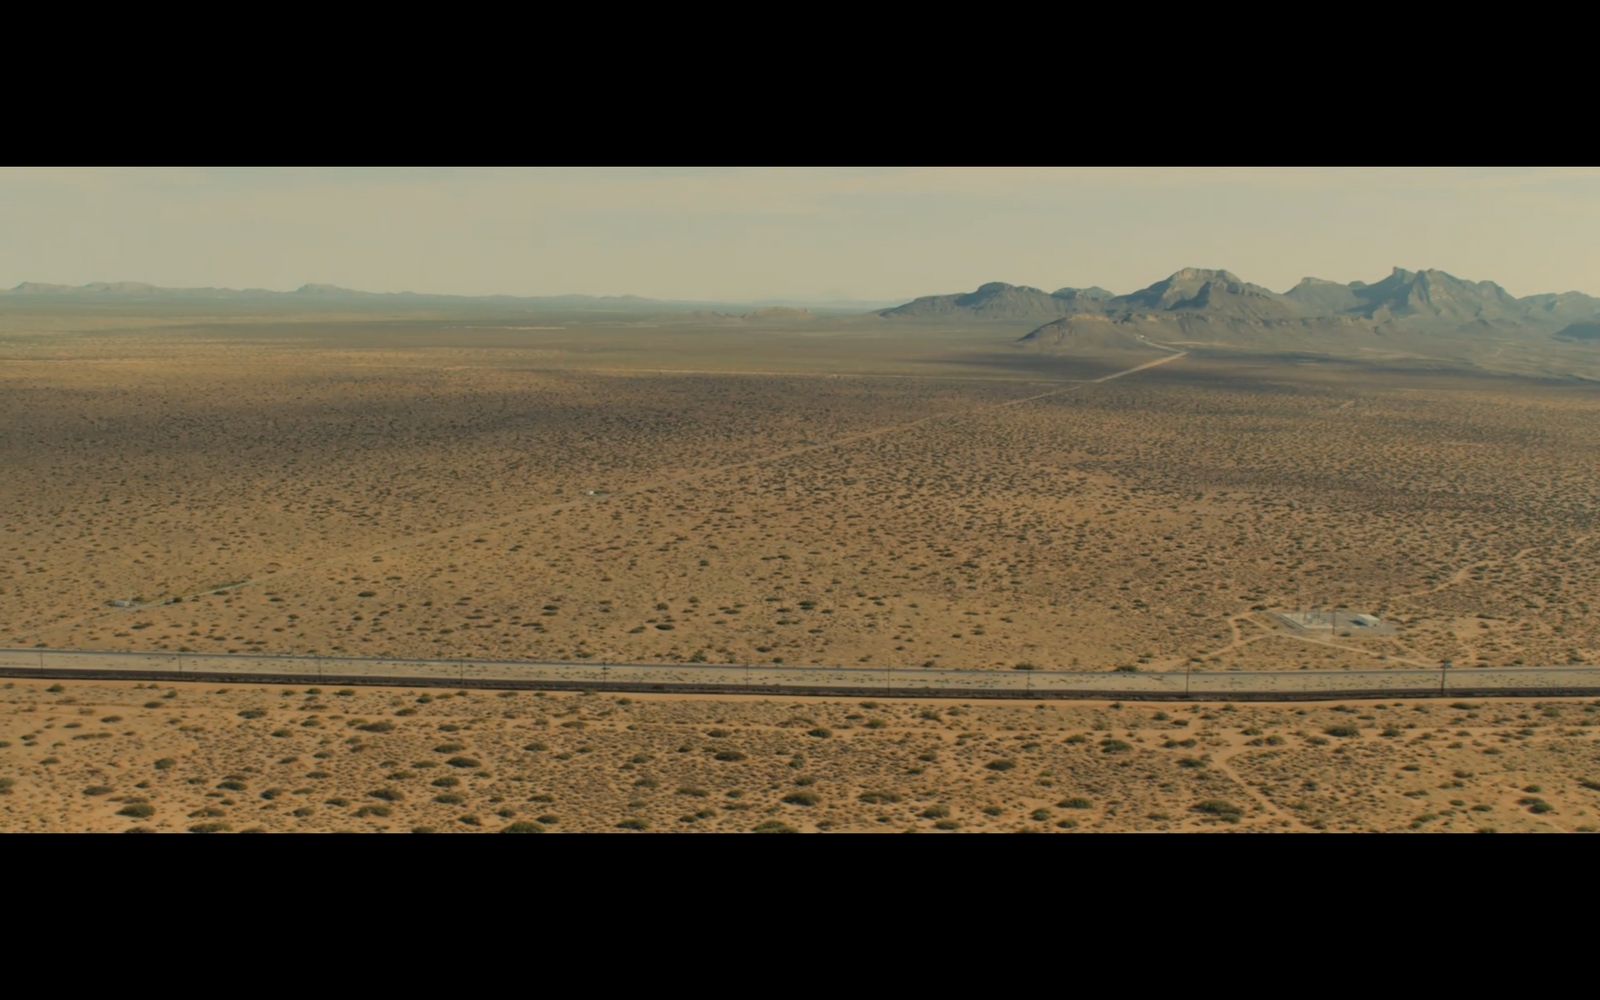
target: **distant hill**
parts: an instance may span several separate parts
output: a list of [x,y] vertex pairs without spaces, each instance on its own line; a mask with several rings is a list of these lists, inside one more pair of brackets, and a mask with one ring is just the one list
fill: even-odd
[[1282,295],[1244,281],[1229,272],[1188,267],[1141,290],[1088,302],[1071,314],[1046,320],[1017,341],[1019,346],[1052,354],[1137,355],[1168,347],[1311,357],[1386,358],[1400,362],[1439,362],[1541,376],[1577,373],[1585,366],[1570,351],[1580,344],[1600,344],[1600,298],[1572,291],[1516,297],[1493,282],[1470,282],[1438,270],[1395,269],[1378,282],[1337,283],[1308,277]]
[[1245,281],[1227,270],[1184,268],[1138,291],[1116,296],[1102,289],[1063,288],[1054,293],[994,281],[968,293],[922,297],[876,315],[890,321],[1001,323],[1033,327],[1017,341],[1025,348],[1053,353],[1133,355],[1161,351],[1161,345],[1268,353],[1350,356],[1428,358],[1516,367],[1525,359],[1562,345],[1600,342],[1600,299],[1577,292],[1549,293],[1517,298],[1492,281],[1467,281],[1438,270],[1413,271],[1396,267],[1380,281],[1342,284],[1309,276],[1283,294]]
[[386,303],[512,303],[519,302],[565,304],[591,303],[606,304],[654,304],[655,300],[631,296],[600,297],[576,295],[539,297],[493,296],[464,296],[407,292],[379,293],[356,290],[330,284],[308,283],[291,292],[262,289],[196,288],[171,288],[136,282],[95,282],[79,286],[25,282],[7,290],[0,290],[0,298],[22,298],[93,301],[114,300],[141,301],[255,300],[287,303],[299,301]]
[[1354,283],[1350,287],[1358,304],[1345,312],[1380,321],[1413,317],[1458,322],[1518,322],[1532,319],[1530,311],[1500,286],[1490,281],[1469,282],[1437,270],[1409,271],[1397,267],[1383,280],[1374,284]]
[[1556,333],[1556,337],[1561,340],[1585,342],[1600,342],[1600,321],[1573,323]]
[[1138,324],[1120,321],[1104,315],[1083,314],[1055,320],[1036,329],[1021,339],[1024,344],[1056,353],[1090,355],[1100,357],[1117,354],[1148,354],[1152,356],[1168,353],[1165,349],[1148,341]]
[[1185,268],[1138,291],[1117,296],[1101,288],[1064,288],[1050,294],[1036,288],[991,282],[969,293],[925,296],[877,314],[890,319],[993,321],[1049,320],[1089,314],[1121,318],[1179,314],[1256,323],[1342,318],[1368,320],[1378,324],[1410,324],[1415,327],[1490,324],[1558,328],[1574,322],[1600,319],[1600,299],[1575,292],[1538,294],[1518,299],[1492,281],[1467,281],[1437,270],[1411,271],[1397,267],[1375,284],[1358,281],[1345,284],[1309,277],[1282,294],[1245,281],[1226,270]]
[[631,295],[609,296],[573,295],[537,296],[488,295],[470,296],[408,292],[381,293],[356,290],[330,284],[308,283],[292,291],[215,288],[170,288],[135,282],[96,282],[79,286],[24,282],[8,290],[0,289],[0,301],[63,305],[82,303],[100,306],[122,303],[233,303],[295,309],[326,306],[364,308],[449,308],[478,306],[639,312],[648,311],[677,312],[718,309],[770,318],[801,319],[811,309],[857,313],[880,307],[885,303],[847,300],[818,301],[764,299],[750,302],[654,299]]
[[1228,271],[1186,268],[1139,291],[1110,299],[1106,311],[1113,314],[1192,312],[1217,317],[1250,321],[1291,319],[1302,315],[1302,310],[1294,301],[1260,286],[1244,282]]
[[1592,317],[1600,317],[1600,298],[1576,292],[1527,296],[1519,301],[1533,314],[1554,321],[1580,321]]
[[1111,299],[1111,292],[1097,288],[1082,289],[1064,288],[1052,293],[1026,286],[1016,286],[1001,282],[990,282],[969,293],[925,296],[904,305],[881,311],[879,315],[891,318],[938,319],[1016,320],[1041,321],[1097,309],[1100,304]]
[[190,298],[197,299],[242,298],[292,294],[273,292],[261,289],[191,288],[165,288],[141,282],[95,282],[80,286],[72,286],[32,282],[24,282],[9,290],[0,290],[1,296],[67,298],[120,299]]
[[816,318],[812,312],[806,309],[790,307],[773,306],[755,310],[751,312],[744,314],[742,318],[748,321],[809,321]]

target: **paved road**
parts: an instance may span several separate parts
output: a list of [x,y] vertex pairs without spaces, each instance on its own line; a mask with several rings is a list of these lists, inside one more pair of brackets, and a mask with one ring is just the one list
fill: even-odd
[[1295,700],[1363,695],[1528,696],[1567,694],[1600,696],[1600,667],[1533,667],[1500,669],[1412,670],[1152,673],[868,668],[691,664],[626,664],[156,653],[0,649],[0,674],[15,677],[236,680],[275,683],[323,683],[684,692],[708,692],[900,697],[929,697],[1226,699]]

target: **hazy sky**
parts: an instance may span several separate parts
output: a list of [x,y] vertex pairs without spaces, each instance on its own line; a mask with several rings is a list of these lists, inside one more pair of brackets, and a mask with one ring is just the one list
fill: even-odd
[[1588,168],[932,168],[104,169],[0,168],[0,283],[138,280],[161,285],[291,288],[320,281],[366,290],[490,294],[629,294],[679,299],[838,298],[891,299],[966,290],[993,279],[1045,288],[1096,285],[1127,293],[1184,266],[1219,267],[1281,292],[1307,274],[1339,281],[1379,279],[1393,267],[1438,268],[1464,278],[1497,280],[1515,295],[1572,289],[1600,295],[1600,170]]

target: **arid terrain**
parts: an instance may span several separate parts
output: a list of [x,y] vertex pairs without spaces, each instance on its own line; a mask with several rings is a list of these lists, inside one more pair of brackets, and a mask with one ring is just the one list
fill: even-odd
[[[1135,671],[1514,667],[1600,663],[1600,391],[1594,384],[1408,363],[1367,364],[1193,349],[1071,357],[1018,348],[1020,328],[825,320],[701,323],[488,316],[323,317],[81,316],[0,314],[0,647],[542,660]],[[523,821],[553,830],[676,829],[965,830],[1573,830],[1599,823],[1593,704],[1581,701],[1205,707],[670,698],[16,681],[0,694],[0,829],[496,830]],[[1271,613],[1315,606],[1378,616],[1382,630],[1294,631]]]
[[[479,329],[310,322],[10,334],[0,344],[1,646],[531,659],[1129,670],[1311,668],[1555,665],[1600,662],[1599,391],[1592,385],[1424,369],[1191,354],[1108,382],[1105,364],[1001,351],[1005,337],[882,331],[662,328]],[[1312,606],[1375,614],[1393,627],[1380,634],[1294,634],[1266,612]]]
[[1583,700],[1251,705],[1021,704],[884,701],[717,699],[499,692],[17,681],[0,684],[0,829],[11,831],[309,832],[1012,831],[1594,831],[1600,824],[1600,702]]

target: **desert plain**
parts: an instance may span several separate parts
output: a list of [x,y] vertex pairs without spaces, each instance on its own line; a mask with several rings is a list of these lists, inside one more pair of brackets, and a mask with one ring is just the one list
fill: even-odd
[[[1600,662],[1600,388],[1593,382],[1400,357],[1357,360],[1184,347],[1073,356],[1019,349],[1020,329],[784,315],[749,320],[548,313],[216,315],[36,310],[0,315],[0,647],[652,663],[733,663],[1001,670],[1233,671],[1590,665]],[[553,830],[794,828],[803,830],[1576,829],[1591,826],[1595,804],[1594,704],[1582,701],[1249,706],[859,702],[426,692],[15,680],[0,695],[0,829],[499,829],[522,821]],[[1274,614],[1313,606],[1381,618],[1384,630],[1294,631]]]
[[1317,703],[1301,705],[1019,703],[630,695],[11,680],[0,685],[0,828],[10,831],[194,832],[923,832],[1571,832],[1600,828],[1600,701],[1576,699]]

